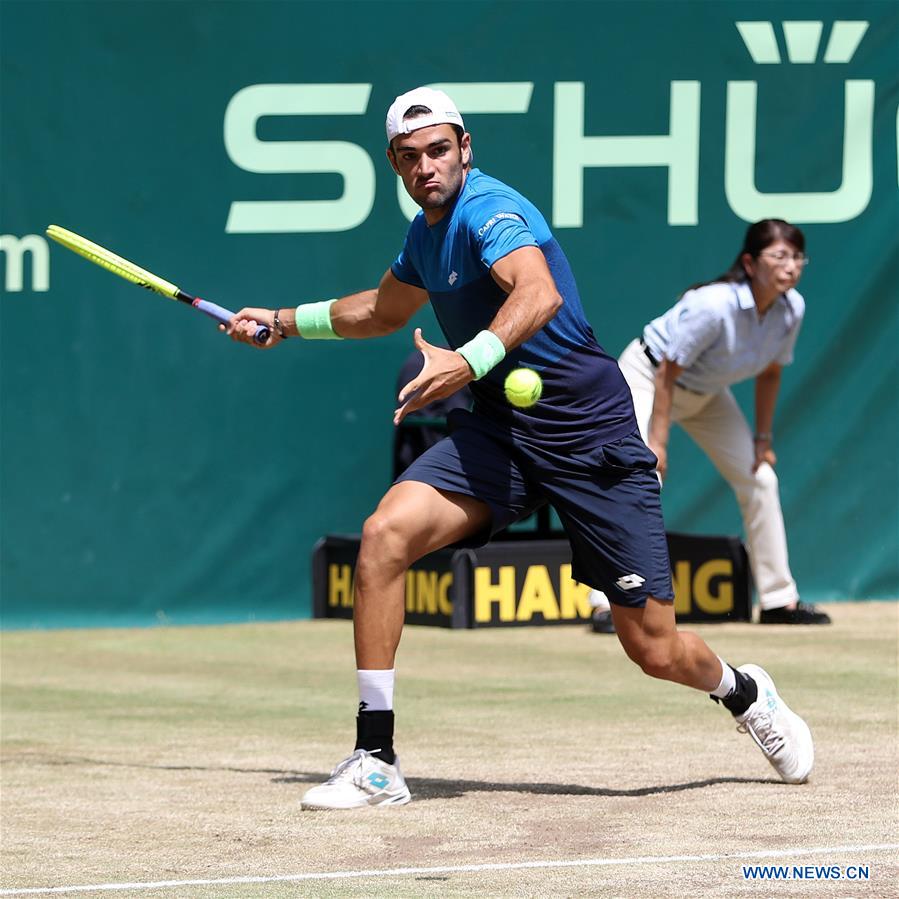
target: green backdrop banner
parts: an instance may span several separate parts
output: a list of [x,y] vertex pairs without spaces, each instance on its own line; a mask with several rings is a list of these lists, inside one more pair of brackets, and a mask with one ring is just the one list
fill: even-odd
[[[294,343],[265,354],[232,344],[193,311],[134,289],[43,239],[50,222],[73,229],[221,305],[290,305],[374,286],[402,244],[409,209],[384,158],[383,116],[395,95],[419,83],[449,86],[466,118],[480,168],[518,187],[545,211],[578,276],[586,308],[600,342],[615,355],[689,284],[718,274],[734,258],[748,220],[780,215],[804,227],[812,262],[800,285],[809,307],[793,366],[786,371],[776,424],[780,474],[792,563],[804,599],[819,600],[899,596],[897,153],[899,7],[893,2],[288,2],[4,2],[0,6],[0,267],[2,611],[5,627],[297,618],[310,614],[310,552],[325,532],[355,532],[389,483],[394,379],[411,345],[411,330],[361,344]],[[694,533],[739,533],[740,519],[731,491],[685,436],[675,433],[664,500],[669,529]],[[437,340],[435,319],[427,311],[413,323]]]

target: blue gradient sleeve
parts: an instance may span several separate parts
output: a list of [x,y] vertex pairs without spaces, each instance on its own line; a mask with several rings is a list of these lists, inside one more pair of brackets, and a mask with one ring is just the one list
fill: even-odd
[[424,289],[425,285],[416,268],[410,259],[409,246],[409,240],[407,235],[407,239],[402,250],[391,266],[391,273],[401,282],[420,288]]
[[531,246],[538,247],[538,242],[521,213],[515,210],[501,211],[482,216],[482,220],[472,219],[470,223],[481,260],[488,269],[511,252],[522,247]]

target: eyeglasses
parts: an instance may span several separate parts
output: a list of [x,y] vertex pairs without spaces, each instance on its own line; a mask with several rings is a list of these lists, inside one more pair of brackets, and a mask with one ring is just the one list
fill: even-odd
[[791,260],[800,268],[808,265],[810,260],[808,256],[803,253],[790,254],[782,251],[774,253],[767,253],[763,252],[758,255],[764,256],[772,260],[778,266],[785,266],[788,260]]

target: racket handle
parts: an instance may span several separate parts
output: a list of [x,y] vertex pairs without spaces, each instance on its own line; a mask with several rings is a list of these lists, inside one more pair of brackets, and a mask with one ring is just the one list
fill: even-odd
[[[196,297],[191,303],[195,308],[223,324],[228,324],[234,313],[214,303]],[[255,332],[254,339],[257,344],[264,344],[270,335],[270,329],[264,325],[260,325]]]

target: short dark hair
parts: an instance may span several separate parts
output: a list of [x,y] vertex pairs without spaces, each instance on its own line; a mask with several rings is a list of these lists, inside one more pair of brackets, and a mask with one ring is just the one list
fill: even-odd
[[[403,121],[433,114],[433,110],[425,105],[417,104],[408,108],[403,115]],[[454,124],[448,123],[453,128],[460,146],[464,131],[462,127]]]

